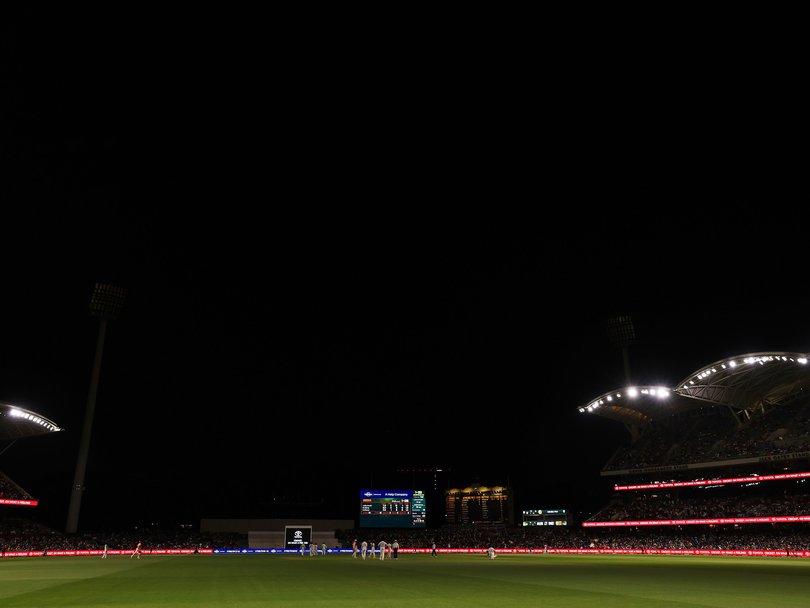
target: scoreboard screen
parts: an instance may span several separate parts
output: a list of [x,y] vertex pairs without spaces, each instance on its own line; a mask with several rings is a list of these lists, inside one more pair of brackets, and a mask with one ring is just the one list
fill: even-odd
[[388,528],[425,528],[426,505],[424,492],[417,490],[360,490],[360,514],[359,527]]
[[568,512],[564,509],[533,509],[533,510],[523,510],[523,526],[568,526]]

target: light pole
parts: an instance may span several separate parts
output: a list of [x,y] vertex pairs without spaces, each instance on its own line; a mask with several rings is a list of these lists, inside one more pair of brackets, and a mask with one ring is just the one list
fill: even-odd
[[92,315],[99,318],[99,329],[94,360],[81,437],[70,500],[66,526],[66,533],[75,533],[77,530],[87,462],[103,351],[106,331],[107,322],[116,318],[123,306],[126,293],[126,289],[107,284],[96,283],[90,302],[90,311]]

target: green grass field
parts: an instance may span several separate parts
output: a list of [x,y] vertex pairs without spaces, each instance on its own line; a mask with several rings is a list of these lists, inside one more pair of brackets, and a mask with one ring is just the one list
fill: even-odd
[[145,556],[140,560],[117,556],[106,559],[78,557],[15,558],[0,560],[0,608],[30,607],[122,607],[208,608],[228,606],[321,607],[492,607],[502,608],[531,606],[615,608],[648,607],[700,607],[759,608],[770,606],[786,608],[810,606],[810,559],[674,557],[503,555],[493,561],[477,555],[451,556],[404,555],[397,561],[360,560],[345,556],[310,557],[261,555],[192,555],[184,556]]

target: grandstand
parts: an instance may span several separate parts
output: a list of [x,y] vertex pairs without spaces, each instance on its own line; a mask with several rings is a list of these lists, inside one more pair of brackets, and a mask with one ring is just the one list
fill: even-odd
[[[629,552],[644,553],[717,551],[810,557],[810,465],[810,394],[807,390],[810,374],[806,354],[769,351],[721,360],[701,368],[673,387],[641,386],[608,392],[579,408],[583,414],[595,414],[624,424],[631,441],[616,451],[603,468],[600,476],[615,483],[612,499],[580,525],[550,528],[501,525],[450,525],[435,529],[382,532],[359,528],[339,530],[334,543],[345,549],[356,538],[371,540],[396,538],[405,550],[429,551],[434,541],[441,550],[475,550],[493,546],[506,551],[549,552]],[[136,540],[132,531],[102,531],[71,537],[21,520],[0,519],[0,539],[7,548],[51,552],[74,548],[98,551],[105,544],[125,551]],[[178,548],[201,547],[251,550],[246,533],[217,536],[205,531],[137,531],[145,547]],[[0,439],[7,440],[60,430],[55,424],[32,412],[0,403]]]
[[699,368],[673,387],[641,386],[607,392],[578,408],[581,413],[599,415],[623,424],[631,437],[629,444],[618,449],[600,472],[603,477],[616,480],[614,497],[607,506],[584,522],[583,527],[620,527],[638,529],[651,526],[695,527],[693,534],[705,534],[705,526],[745,526],[753,532],[785,524],[791,526],[791,532],[806,535],[806,522],[810,522],[810,392],[810,368],[807,354],[784,352],[757,352],[724,359]]
[[11,404],[0,402],[0,443],[12,442],[18,439],[40,435],[63,430],[52,421],[40,414]]
[[[26,409],[6,403],[0,403],[0,455],[4,452],[19,439],[62,431],[53,421],[42,415]],[[37,501],[26,491],[0,470],[0,506],[37,506]]]

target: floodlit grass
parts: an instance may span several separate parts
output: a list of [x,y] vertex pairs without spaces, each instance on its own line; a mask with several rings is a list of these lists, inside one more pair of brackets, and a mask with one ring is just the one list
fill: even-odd
[[231,606],[240,607],[355,607],[362,605],[378,608],[427,607],[431,608],[488,606],[500,608],[537,606],[613,608],[654,607],[807,608],[810,604],[810,559],[677,557],[502,555],[493,561],[477,555],[450,556],[405,555],[396,561],[359,560],[349,556],[193,555],[185,556],[145,556],[140,560],[117,556],[102,560],[96,557],[9,558],[0,561],[0,608],[30,607],[130,607],[201,608]]

